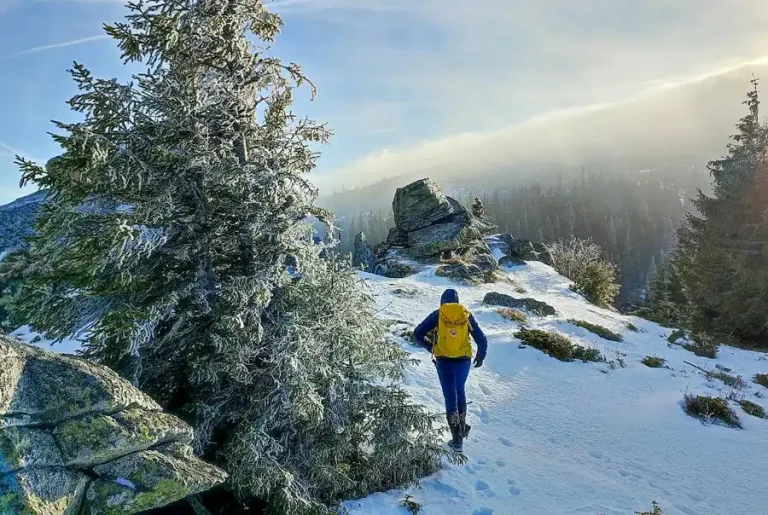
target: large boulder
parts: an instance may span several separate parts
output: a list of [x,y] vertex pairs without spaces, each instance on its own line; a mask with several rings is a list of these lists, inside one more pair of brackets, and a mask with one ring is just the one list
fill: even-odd
[[402,231],[409,232],[423,228],[446,218],[455,213],[454,207],[436,184],[429,179],[423,179],[399,188],[396,192],[393,203],[393,210],[396,227]]
[[375,251],[375,263],[372,269],[374,273],[391,277],[403,277],[418,272],[423,264],[442,264],[437,274],[463,282],[491,282],[496,280],[498,265],[489,248],[483,241],[483,236],[496,228],[483,217],[484,211],[475,206],[475,211],[482,216],[476,216],[454,199],[443,194],[439,187],[429,179],[422,179],[398,189],[393,202],[393,210],[396,227],[390,229],[386,242]]
[[506,253],[512,260],[533,261],[539,261],[551,266],[554,262],[550,251],[545,244],[538,242],[532,242],[528,240],[516,239],[508,234],[500,236],[506,247]]
[[544,302],[529,298],[518,299],[508,295],[495,292],[491,292],[486,294],[483,300],[484,304],[488,305],[519,309],[541,316],[556,315],[556,309]]
[[189,496],[209,489],[225,481],[226,473],[194,457],[191,450],[192,429],[176,417],[163,413],[159,405],[110,370],[77,358],[59,355],[0,335],[0,491],[0,514],[57,515],[131,514],[168,505]]
[[386,241],[387,245],[395,247],[403,247],[407,246],[408,242],[408,233],[402,230],[395,227],[390,229]]

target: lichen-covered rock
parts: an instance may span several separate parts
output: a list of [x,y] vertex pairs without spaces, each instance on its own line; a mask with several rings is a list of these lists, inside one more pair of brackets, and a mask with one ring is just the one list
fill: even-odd
[[100,478],[91,483],[85,497],[83,515],[107,515],[128,514],[160,507],[171,504],[192,494],[207,490],[211,484],[217,484],[225,481],[226,477],[220,470],[203,462],[186,452],[178,452],[170,448],[168,453],[163,453],[153,450],[136,453],[100,466],[93,470]]
[[88,476],[80,472],[56,468],[50,469],[31,469],[9,474],[0,475],[0,515],[78,515],[87,486],[90,480]]
[[517,299],[509,295],[493,292],[486,294],[483,300],[483,304],[519,309],[541,316],[555,315],[556,311],[553,307],[543,302],[529,298]]
[[[109,369],[72,357],[61,356],[0,335],[0,482],[0,515],[78,515],[82,513],[126,514],[163,506],[220,484],[227,478],[223,472],[194,458],[190,445],[192,429],[179,419],[162,412],[157,404]],[[109,474],[122,469],[145,470],[146,480],[138,493],[121,491],[114,495],[92,495],[86,504],[86,492],[103,492],[102,483],[125,489],[118,479]]]
[[149,412],[141,410],[129,409],[113,415],[94,414],[70,420],[58,425],[53,433],[65,460],[68,465],[77,466],[91,466],[116,459],[127,454],[144,450],[170,442],[191,442],[193,436],[191,428],[179,419],[161,412]]
[[63,459],[60,451],[53,437],[49,431],[43,429],[24,427],[9,427],[0,429],[0,474],[11,472],[30,467],[54,467],[63,465]]
[[429,179],[423,179],[399,188],[396,192],[393,203],[393,211],[395,223],[398,229],[409,232],[426,227],[453,214],[454,210],[451,204],[438,186]]
[[76,358],[59,355],[30,346],[15,340],[4,338],[0,343],[0,395],[0,419],[23,414],[27,419],[27,423],[54,425],[64,420],[86,414],[99,412],[108,413],[131,407],[152,411],[160,411],[160,406],[109,369]]

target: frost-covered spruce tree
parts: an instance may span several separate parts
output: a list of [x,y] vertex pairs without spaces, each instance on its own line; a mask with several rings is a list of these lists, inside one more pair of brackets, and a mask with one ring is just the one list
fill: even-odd
[[151,0],[130,3],[128,20],[105,29],[118,41],[126,61],[145,65],[146,71],[128,84],[94,78],[84,66],[75,64],[72,74],[81,92],[69,104],[84,116],[82,123],[57,123],[63,154],[43,168],[21,159],[23,179],[48,190],[49,197],[26,255],[13,261],[24,283],[15,307],[36,327],[57,338],[84,330],[86,357],[112,367],[196,426],[196,449],[231,473],[229,487],[247,507],[266,502],[272,512],[283,514],[325,513],[335,501],[408,482],[437,469],[444,452],[438,444],[432,417],[413,404],[397,384],[407,356],[387,338],[347,263],[319,258],[324,246],[313,244],[307,215],[325,216],[313,206],[317,192],[303,177],[316,163],[310,144],[327,140],[326,129],[289,112],[293,89],[306,81],[296,65],[285,65],[264,53],[282,25],[258,0]]

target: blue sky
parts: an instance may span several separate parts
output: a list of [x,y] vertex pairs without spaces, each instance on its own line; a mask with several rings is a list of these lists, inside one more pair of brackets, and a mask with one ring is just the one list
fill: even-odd
[[[473,142],[520,124],[534,116],[629,98],[662,84],[680,81],[761,58],[768,48],[768,8],[763,0],[588,0],[474,0],[274,0],[268,3],[285,18],[286,26],[272,51],[276,56],[299,63],[318,86],[320,96],[311,104],[300,96],[295,111],[329,123],[336,135],[325,150],[317,174],[321,183],[351,185],[373,181],[381,175],[431,159],[432,154],[418,151],[460,138]],[[19,197],[18,173],[12,163],[13,152],[44,160],[58,153],[46,132],[52,130],[51,119],[73,119],[65,102],[75,92],[66,71],[74,59],[85,64],[98,76],[127,78],[113,41],[101,38],[103,23],[118,20],[124,11],[120,0],[0,0],[0,203]]]

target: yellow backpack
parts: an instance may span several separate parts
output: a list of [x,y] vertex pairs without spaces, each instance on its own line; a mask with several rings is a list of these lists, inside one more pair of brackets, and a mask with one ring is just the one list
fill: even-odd
[[472,352],[470,334],[469,312],[460,304],[454,303],[447,303],[442,305],[439,311],[438,333],[437,344],[433,346],[433,353],[435,357],[472,357]]

